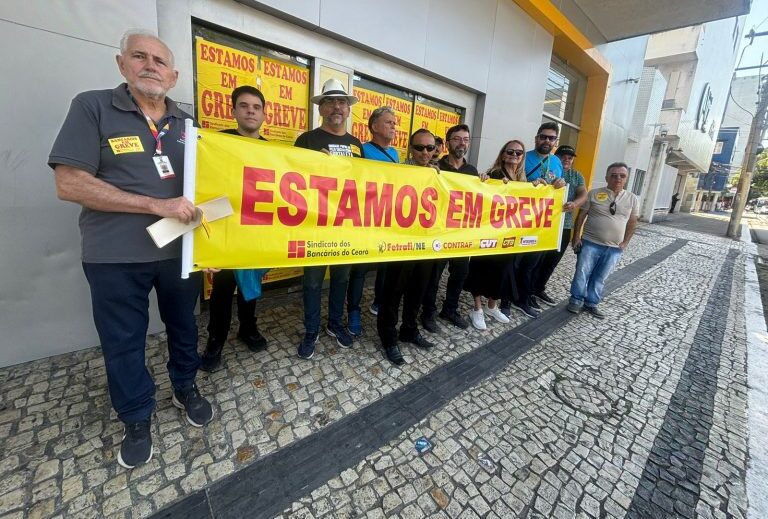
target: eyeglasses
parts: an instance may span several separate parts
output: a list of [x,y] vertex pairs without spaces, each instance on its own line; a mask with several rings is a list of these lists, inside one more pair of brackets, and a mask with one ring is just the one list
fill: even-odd
[[609,211],[611,215],[615,215],[616,213],[617,208],[616,207],[616,203],[614,200],[609,206]]
[[556,135],[550,135],[540,134],[536,137],[540,140],[547,140],[551,142],[555,142],[558,138],[558,136]]
[[349,104],[349,101],[345,98],[335,98],[327,97],[329,98],[324,98],[321,102],[322,105],[338,105],[345,106]]
[[437,146],[433,145],[414,144],[410,146],[415,150],[421,152],[425,150],[429,152],[433,152]]
[[466,143],[464,144],[470,143],[471,139],[468,137],[464,137],[464,138],[455,136],[448,140],[458,143]]
[[511,150],[505,150],[505,154],[511,156],[513,155],[519,157],[523,155],[525,153],[521,150],[509,149]]

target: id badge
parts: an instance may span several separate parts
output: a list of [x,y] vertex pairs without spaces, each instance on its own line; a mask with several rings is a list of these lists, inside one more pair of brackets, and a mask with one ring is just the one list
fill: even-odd
[[154,155],[153,158],[154,163],[160,178],[164,180],[169,179],[175,178],[175,175],[172,166],[168,157],[163,155]]

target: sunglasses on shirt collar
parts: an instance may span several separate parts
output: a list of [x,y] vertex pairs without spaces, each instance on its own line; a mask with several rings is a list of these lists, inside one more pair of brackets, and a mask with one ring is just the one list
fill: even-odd
[[609,206],[609,211],[611,215],[615,215],[617,210],[616,203],[614,200]]

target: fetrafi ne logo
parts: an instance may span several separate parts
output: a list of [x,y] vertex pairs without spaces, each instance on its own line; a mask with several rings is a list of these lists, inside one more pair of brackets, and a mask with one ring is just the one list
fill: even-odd
[[288,259],[302,258],[306,257],[306,242],[303,240],[299,241],[288,241]]

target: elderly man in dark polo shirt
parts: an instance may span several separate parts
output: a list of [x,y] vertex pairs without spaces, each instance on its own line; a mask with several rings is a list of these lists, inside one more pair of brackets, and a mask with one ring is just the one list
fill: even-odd
[[[432,333],[437,332],[435,317],[437,306],[437,293],[440,280],[445,266],[449,264],[449,277],[446,289],[446,296],[439,316],[461,329],[466,329],[469,325],[468,321],[458,313],[459,298],[469,269],[469,257],[459,257],[436,261],[424,296],[421,320],[424,329]],[[447,129],[446,138],[448,153],[437,163],[441,171],[456,172],[476,176],[478,172],[474,165],[468,163],[464,157],[468,152],[470,144],[470,133],[468,125],[460,124]]]
[[608,166],[606,176],[607,186],[590,190],[575,223],[572,240],[572,246],[578,257],[574,275],[571,286],[571,296],[566,310],[577,314],[583,309],[598,318],[604,318],[605,314],[597,307],[601,300],[605,282],[628,245],[634,233],[639,213],[639,202],[637,196],[624,189],[628,179],[628,167],[625,163],[617,162]]
[[187,422],[200,428],[213,418],[212,407],[196,388],[195,379],[200,360],[197,350],[197,329],[194,313],[201,282],[199,275],[181,280],[180,241],[159,250],[152,241],[145,228],[165,216],[187,223],[195,218],[195,206],[182,196],[184,132],[184,118],[188,118],[165,93],[175,85],[178,76],[170,49],[153,34],[143,31],[128,31],[121,40],[117,64],[126,81],[113,90],[86,91],[75,97],[47,161],[53,169],[59,198],[81,204],[82,265],[90,287],[94,322],[102,345],[111,402],[126,430],[117,458],[119,464],[129,469],[152,458],[151,417],[155,404],[155,385],[145,365],[145,341],[148,325],[148,294],[155,288],[160,314],[167,329],[169,355],[168,370],[173,387],[172,403],[185,411]]

